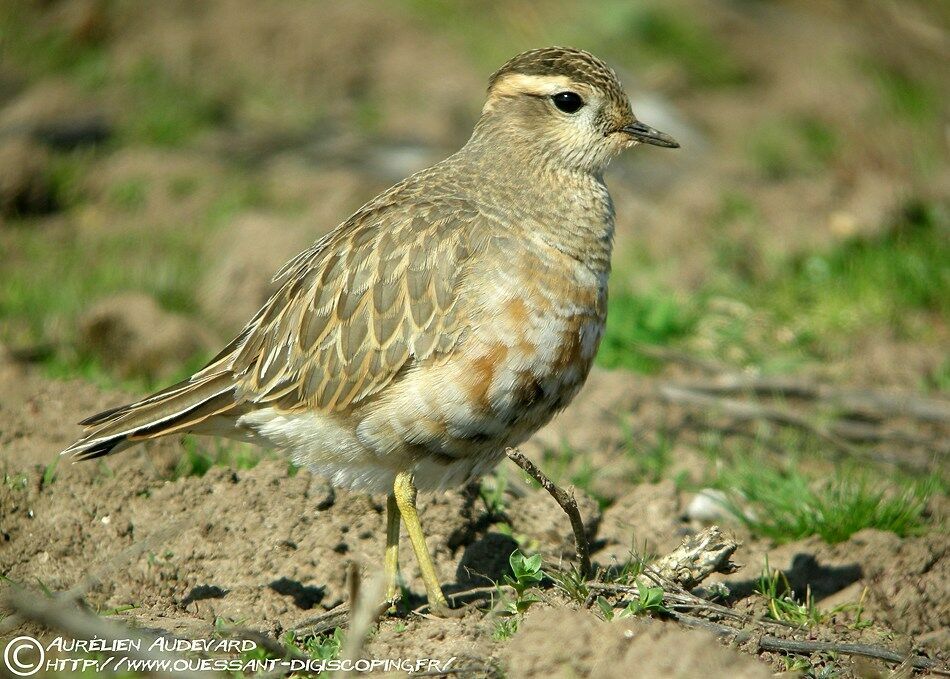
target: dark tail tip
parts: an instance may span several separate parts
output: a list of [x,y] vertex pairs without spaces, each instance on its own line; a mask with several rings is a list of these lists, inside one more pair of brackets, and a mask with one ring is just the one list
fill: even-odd
[[105,456],[110,454],[113,450],[125,437],[116,437],[118,438],[108,439],[101,441],[90,447],[73,452],[65,452],[69,455],[76,461],[82,461],[94,459]]

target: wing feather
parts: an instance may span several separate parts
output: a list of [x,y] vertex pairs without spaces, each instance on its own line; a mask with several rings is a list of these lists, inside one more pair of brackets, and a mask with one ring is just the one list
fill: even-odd
[[243,341],[233,348],[230,370],[234,373],[240,399],[290,410],[313,408],[334,411],[345,409],[384,389],[409,363],[452,351],[466,324],[458,303],[460,285],[479,238],[479,211],[456,199],[447,205],[436,201],[402,207],[394,204],[361,209],[346,223],[284,266],[275,278],[281,286],[242,334]]

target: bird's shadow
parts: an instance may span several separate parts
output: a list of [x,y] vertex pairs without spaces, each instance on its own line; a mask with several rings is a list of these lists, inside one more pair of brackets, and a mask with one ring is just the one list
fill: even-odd
[[510,572],[509,555],[518,548],[518,543],[510,536],[497,532],[488,532],[484,536],[468,545],[464,551],[456,569],[455,582],[446,586],[447,593],[455,593],[476,587],[489,586],[502,581],[505,574]]
[[185,606],[200,601],[211,599],[219,599],[224,598],[227,594],[227,590],[215,585],[197,585],[190,591],[182,601],[180,605]]
[[320,587],[306,586],[298,581],[283,577],[273,581],[269,585],[270,589],[279,594],[292,597],[294,603],[299,609],[308,610],[313,608],[320,604],[326,593],[325,587]]
[[[863,570],[857,563],[838,566],[824,565],[820,564],[813,554],[799,553],[794,556],[790,567],[782,571],[792,591],[802,597],[807,589],[816,602],[840,591],[863,578]],[[737,601],[751,595],[758,590],[761,579],[757,578],[733,581],[729,580],[724,581],[730,590],[729,601]]]

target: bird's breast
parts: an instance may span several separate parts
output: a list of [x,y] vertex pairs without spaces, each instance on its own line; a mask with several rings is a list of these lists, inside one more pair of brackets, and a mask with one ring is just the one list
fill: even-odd
[[458,378],[466,387],[471,399],[488,416],[531,431],[540,426],[573,398],[587,377],[603,333],[606,315],[607,271],[596,272],[575,261],[527,256],[509,260],[485,291],[482,312],[473,325],[471,336],[462,344],[458,365]]

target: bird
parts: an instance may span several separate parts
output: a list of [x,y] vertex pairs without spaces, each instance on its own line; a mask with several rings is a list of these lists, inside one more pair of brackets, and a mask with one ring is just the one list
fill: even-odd
[[233,341],[191,377],[135,402],[83,419],[83,436],[61,453],[79,459],[99,458],[152,438],[185,433],[220,436],[277,448],[297,464],[341,487],[388,496],[384,564],[387,600],[398,599],[399,539],[403,522],[423,579],[430,610],[447,614],[449,607],[427,547],[416,504],[417,492],[451,488],[489,472],[504,457],[506,448],[520,444],[571,402],[587,378],[604,330],[615,218],[603,175],[610,160],[640,143],[677,149],[677,141],[638,120],[618,75],[600,58],[577,48],[547,47],[519,53],[490,75],[485,102],[469,140],[453,155],[406,178],[360,207],[355,213],[277,271],[274,292]]

